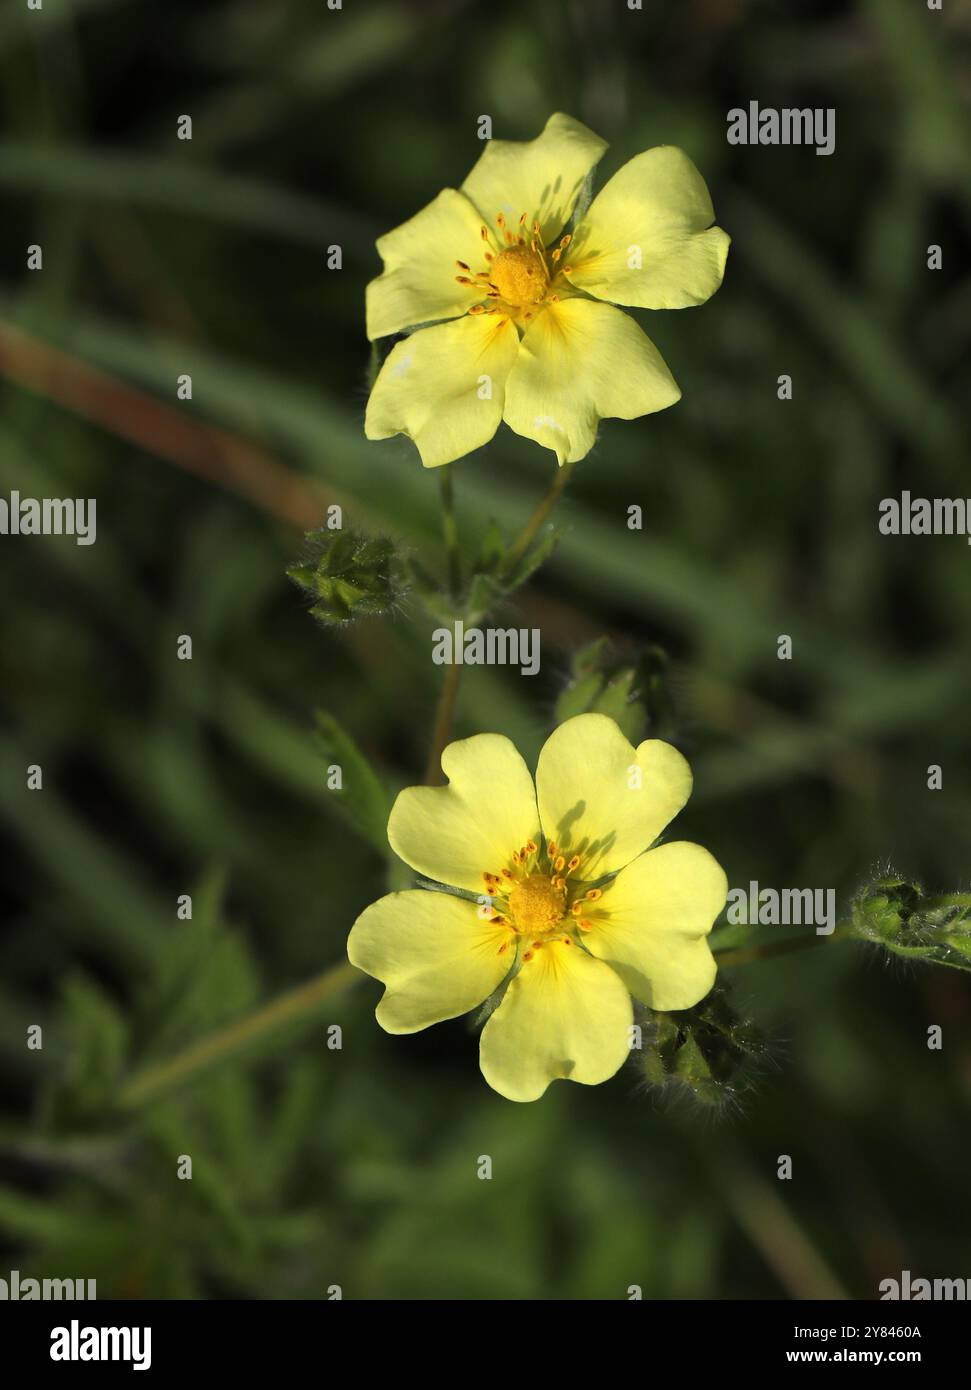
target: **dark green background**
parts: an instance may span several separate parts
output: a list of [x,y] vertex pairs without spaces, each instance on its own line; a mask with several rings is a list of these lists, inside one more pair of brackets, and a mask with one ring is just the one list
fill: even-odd
[[[0,1271],[97,1278],[100,1296],[324,1296],[577,1298],[670,1297],[875,1296],[878,1280],[900,1273],[971,1277],[967,1232],[971,1036],[966,975],[899,966],[852,942],[732,971],[738,1004],[773,1040],[765,1060],[723,1116],[645,1092],[633,1070],[594,1090],[557,1083],[540,1103],[517,1107],[490,1092],[477,1071],[475,1036],[462,1020],[410,1038],[387,1038],[374,1023],[372,981],[339,995],[305,1026],[130,1119],[116,1108],[125,1076],[340,958],[351,921],[387,885],[387,862],[341,818],[310,739],[316,706],[335,714],[392,788],[420,780],[439,677],[420,607],[332,636],[314,625],[284,573],[325,501],[440,566],[436,483],[407,441],[365,442],[364,284],[379,268],[372,241],[464,176],[479,153],[476,117],[491,114],[497,137],[530,138],[561,108],[611,140],[600,177],[651,144],[680,144],[702,169],[733,245],[723,289],[702,309],[641,316],[684,391],[680,405],[635,423],[609,422],[571,483],[559,549],[508,616],[543,629],[543,671],[534,681],[498,668],[466,672],[457,732],[506,732],[535,758],[575,649],[601,633],[670,652],[679,741],[694,765],[697,791],[675,830],[713,850],[734,883],[834,887],[842,900],[887,863],[942,890],[969,885],[971,552],[962,538],[882,538],[876,528],[881,497],[971,495],[963,419],[969,394],[970,14],[957,3],[758,4],[735,0],[486,4],[225,0],[199,5],[47,0],[38,14],[10,2],[0,16],[2,263],[0,270],[0,492],[98,497],[98,542],[0,538],[3,706],[0,764],[5,909],[0,961],[0,1063],[7,1106],[0,1147]],[[553,455],[505,431],[454,469],[462,534],[471,549],[493,517],[513,535],[549,481]],[[764,105],[836,107],[837,153],[726,145],[726,111],[755,97]],[[175,921],[175,896],[195,892],[194,923]],[[44,245],[44,272],[24,271],[27,244]],[[45,1025],[44,1051],[25,1050],[27,1024]],[[44,792],[25,791],[27,764],[43,764]],[[192,372],[193,403],[175,401],[178,373]],[[175,1181],[179,1153],[194,1156],[194,1182]],[[193,662],[175,661],[177,634],[193,635]],[[795,1179],[776,1182],[777,1155],[793,1156]],[[777,401],[778,374],[793,375],[794,401]],[[625,527],[630,503],[644,506],[643,533]],[[175,140],[180,114],[193,115],[193,142]],[[930,242],[943,245],[944,270],[925,268]],[[344,270],[325,269],[330,244],[343,245]],[[793,636],[793,661],[775,659],[780,633]],[[331,1023],[344,1027],[342,1052],[324,1046]],[[926,790],[930,763],[943,766],[943,791]],[[493,1181],[476,1179],[478,1155],[493,1156]],[[930,1024],[944,1027],[943,1051],[925,1047]]]

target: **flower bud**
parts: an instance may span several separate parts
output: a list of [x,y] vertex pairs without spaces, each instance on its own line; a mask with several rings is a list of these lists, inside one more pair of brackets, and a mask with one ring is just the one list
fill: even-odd
[[325,626],[340,626],[361,617],[383,615],[402,597],[403,588],[398,561],[393,543],[387,539],[367,536],[358,532],[321,529],[307,534],[307,553],[304,559],[288,568],[288,576],[312,597],[311,614]]
[[853,901],[851,918],[854,936],[876,943],[902,957],[971,970],[971,896],[965,893],[929,895],[919,883],[888,874],[865,886]]
[[730,1104],[737,1096],[750,1069],[767,1051],[766,1040],[751,1021],[741,1018],[732,1005],[726,986],[717,986],[699,1004],[688,1010],[668,1012],[647,1011],[639,1066],[648,1085],[673,1095],[679,1092],[690,1094],[703,1105],[715,1108]]

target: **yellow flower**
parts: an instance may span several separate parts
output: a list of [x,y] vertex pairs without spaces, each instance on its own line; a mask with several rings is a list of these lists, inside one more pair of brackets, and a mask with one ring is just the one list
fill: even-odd
[[480,1065],[487,1082],[515,1102],[537,1099],[557,1077],[597,1085],[618,1071],[631,1049],[632,995],[655,1010],[681,1010],[696,1004],[713,985],[716,966],[706,938],[728,895],[725,873],[705,848],[678,841],[649,848],[689,798],[692,772],[682,755],[665,741],[647,740],[634,749],[612,719],[590,712],[559,725],[541,750],[534,784],[524,760],[507,737],[485,733],[447,746],[441,759],[448,786],[408,788],[398,796],[388,824],[389,841],[397,854],[421,874],[477,896],[472,898],[422,889],[392,893],[368,907],[355,922],[347,945],[351,963],[387,985],[376,1018],[389,1033],[410,1033],[469,1011],[506,986],[480,1037]]
[[595,442],[600,418],[630,419],[668,407],[681,393],[653,342],[614,304],[647,309],[677,309],[705,302],[722,281],[730,237],[716,225],[707,187],[691,160],[677,148],[662,145],[634,157],[607,182],[572,234],[564,233],[585,180],[606,149],[605,142],[570,116],[555,114],[533,142],[490,141],[460,190],[445,189],[432,203],[376,243],[385,269],[367,288],[367,332],[371,340],[429,323],[397,344],[383,364],[368,402],[365,430],[371,440],[404,433],[414,441],[427,468],[449,463],[490,440],[503,420],[517,433],[555,451],[560,464],[584,458]]

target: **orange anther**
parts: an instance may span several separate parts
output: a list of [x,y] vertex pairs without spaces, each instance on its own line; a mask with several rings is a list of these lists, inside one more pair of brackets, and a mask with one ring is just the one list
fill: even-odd
[[585,895],[586,899],[593,901],[599,899],[602,895],[603,890],[599,888],[594,888],[587,891]]

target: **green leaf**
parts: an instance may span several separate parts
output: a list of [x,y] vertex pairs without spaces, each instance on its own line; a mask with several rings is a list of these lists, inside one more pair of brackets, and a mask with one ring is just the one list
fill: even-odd
[[129,1026],[120,1008],[100,985],[86,975],[76,974],[66,978],[62,991],[62,1017],[59,1025],[66,1039],[67,1064],[63,1075],[54,1082],[45,1098],[48,1117],[58,1128],[81,1128],[111,1108],[129,1053],[131,1041]]
[[325,711],[318,710],[315,715],[317,730],[315,741],[317,749],[329,768],[339,769],[340,786],[331,788],[329,794],[349,824],[383,854],[387,854],[388,846],[386,830],[391,799],[386,786],[354,742],[334,717]]
[[648,647],[628,659],[616,653],[607,638],[601,636],[577,652],[573,659],[570,681],[558,698],[555,709],[557,722],[590,711],[603,713],[614,719],[631,742],[637,745],[650,730],[652,737],[671,736],[675,724],[667,680],[667,656],[660,647]]

